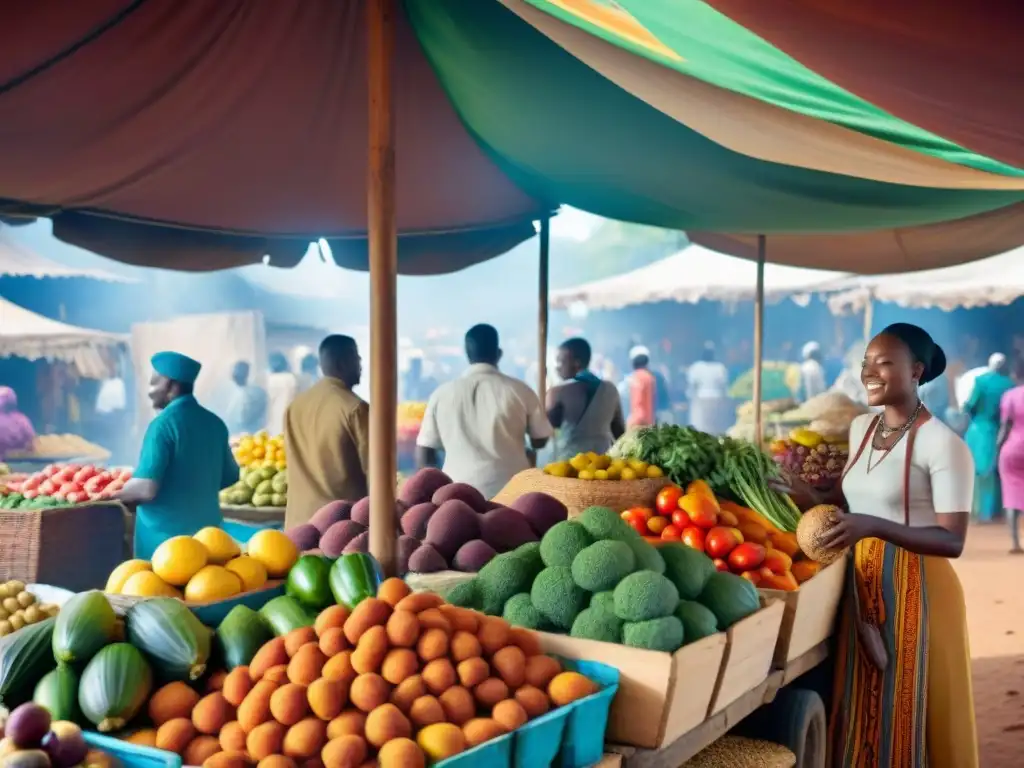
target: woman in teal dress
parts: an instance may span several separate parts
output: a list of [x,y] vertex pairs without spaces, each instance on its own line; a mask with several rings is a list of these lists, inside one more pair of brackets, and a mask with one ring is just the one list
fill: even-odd
[[1001,511],[1002,507],[998,468],[998,436],[1000,424],[1000,405],[1003,394],[1014,387],[1014,382],[1006,373],[1007,361],[1005,355],[996,352],[989,359],[989,370],[978,377],[964,409],[972,418],[964,437],[974,459],[976,474],[974,492],[973,514],[980,522],[991,522]]

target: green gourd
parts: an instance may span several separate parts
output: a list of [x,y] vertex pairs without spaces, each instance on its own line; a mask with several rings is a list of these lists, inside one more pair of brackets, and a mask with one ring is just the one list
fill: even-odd
[[153,687],[153,675],[151,667],[138,649],[127,643],[115,643],[100,650],[85,667],[80,680],[78,699],[79,706],[86,719],[95,725],[101,733],[110,733],[120,730],[129,724],[146,703]]

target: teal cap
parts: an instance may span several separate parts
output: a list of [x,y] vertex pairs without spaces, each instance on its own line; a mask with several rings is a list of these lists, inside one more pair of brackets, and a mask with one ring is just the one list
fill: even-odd
[[165,351],[155,354],[151,359],[152,367],[156,373],[169,379],[190,385],[195,383],[201,368],[201,363],[191,358],[176,352]]

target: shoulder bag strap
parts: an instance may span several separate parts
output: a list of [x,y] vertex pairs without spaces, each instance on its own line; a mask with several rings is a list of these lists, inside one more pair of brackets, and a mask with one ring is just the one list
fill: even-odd
[[849,462],[843,472],[843,478],[850,470],[859,460],[869,441],[871,440],[878,423],[882,415],[876,415],[871,421],[862,439],[860,444],[853,457],[852,461]]

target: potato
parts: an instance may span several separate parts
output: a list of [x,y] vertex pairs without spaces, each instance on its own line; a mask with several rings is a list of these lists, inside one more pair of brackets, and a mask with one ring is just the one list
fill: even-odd
[[356,648],[351,657],[352,667],[360,674],[378,672],[388,651],[388,643],[387,634],[384,626],[376,625],[370,627],[360,636]]
[[391,606],[382,600],[375,598],[366,598],[359,603],[345,622],[344,629],[346,637],[351,644],[357,644],[362,634],[374,626],[385,626],[392,612]]
[[307,686],[320,677],[328,660],[319,647],[316,641],[306,643],[296,650],[288,664],[287,674],[290,682]]
[[295,683],[290,683],[277,688],[270,697],[270,713],[277,722],[289,727],[299,722],[307,716],[309,711],[308,698],[306,687]]
[[420,635],[420,624],[416,615],[407,611],[397,610],[389,617],[386,627],[386,631],[390,645],[394,647],[411,647],[415,646]]

